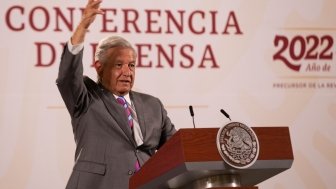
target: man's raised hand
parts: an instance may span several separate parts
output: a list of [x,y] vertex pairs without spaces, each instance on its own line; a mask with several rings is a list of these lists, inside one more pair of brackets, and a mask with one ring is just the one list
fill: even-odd
[[86,29],[88,29],[92,22],[94,21],[97,14],[104,14],[104,12],[99,8],[101,3],[102,3],[102,0],[88,0],[88,2],[84,10],[82,18],[80,25]]
[[102,0],[88,0],[88,2],[83,12],[82,18],[79,24],[73,34],[71,38],[71,43],[74,45],[76,45],[84,42],[85,37],[87,30],[92,23],[93,23],[95,19],[97,14],[104,14],[104,12],[99,8],[101,3],[102,3]]

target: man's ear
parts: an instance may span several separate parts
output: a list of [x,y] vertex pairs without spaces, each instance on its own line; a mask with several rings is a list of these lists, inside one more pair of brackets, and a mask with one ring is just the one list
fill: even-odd
[[96,70],[97,74],[99,74],[102,70],[102,65],[99,61],[95,61],[94,63],[94,67]]
[[99,61],[95,61],[94,66],[94,67],[96,70],[98,77],[99,78],[101,78],[102,77],[103,67],[102,63]]

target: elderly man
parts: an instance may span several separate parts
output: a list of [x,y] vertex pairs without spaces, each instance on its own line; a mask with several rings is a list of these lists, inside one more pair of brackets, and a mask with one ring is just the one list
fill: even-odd
[[71,117],[74,136],[76,144],[75,163],[72,173],[67,185],[66,189],[128,189],[129,179],[176,131],[159,99],[149,95],[132,91],[135,77],[136,57],[136,52],[130,43],[121,37],[108,37],[99,42],[95,56],[95,67],[98,77],[98,83],[83,75],[83,67],[82,63],[83,51],[83,44],[87,30],[98,14],[104,14],[99,8],[102,0],[89,0],[80,23],[65,47],[62,55],[57,82],[59,90]]

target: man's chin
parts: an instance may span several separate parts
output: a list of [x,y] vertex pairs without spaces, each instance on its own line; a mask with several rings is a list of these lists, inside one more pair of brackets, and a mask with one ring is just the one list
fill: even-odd
[[127,87],[129,88],[124,88],[117,91],[120,95],[125,95],[129,93],[131,89],[132,88]]

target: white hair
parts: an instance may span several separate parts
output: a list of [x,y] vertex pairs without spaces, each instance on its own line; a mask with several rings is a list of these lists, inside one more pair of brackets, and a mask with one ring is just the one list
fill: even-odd
[[99,42],[96,49],[95,56],[95,61],[99,61],[102,63],[104,63],[104,57],[108,49],[116,47],[123,47],[132,49],[136,55],[136,52],[130,42],[129,42],[125,39],[119,36],[109,36],[105,38],[104,38],[101,40]]

